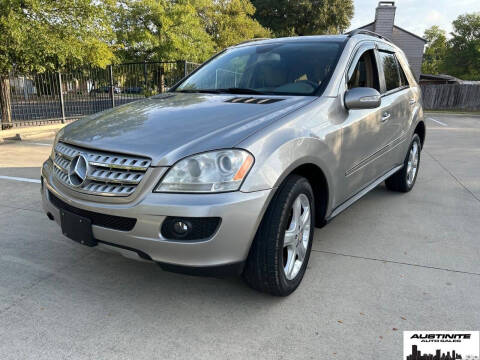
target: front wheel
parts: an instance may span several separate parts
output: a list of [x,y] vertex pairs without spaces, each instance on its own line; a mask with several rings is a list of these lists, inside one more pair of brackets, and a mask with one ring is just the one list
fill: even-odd
[[279,189],[269,206],[260,225],[250,251],[246,264],[243,276],[249,285],[257,290],[279,296],[286,296],[293,292],[300,284],[307,266],[312,246],[315,214],[313,190],[307,179],[297,175],[290,175]]
[[416,181],[418,173],[420,163],[421,143],[419,136],[416,134],[414,134],[408,151],[405,159],[403,168],[394,174],[385,181],[387,188],[394,191],[405,192],[409,192],[413,187]]

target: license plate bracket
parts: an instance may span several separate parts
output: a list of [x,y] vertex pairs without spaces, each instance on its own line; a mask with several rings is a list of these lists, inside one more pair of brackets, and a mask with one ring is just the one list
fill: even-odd
[[92,229],[92,221],[88,218],[78,215],[63,209],[61,209],[60,212],[62,233],[69,238],[84,245],[92,247],[97,245],[98,243],[96,239],[94,239]]

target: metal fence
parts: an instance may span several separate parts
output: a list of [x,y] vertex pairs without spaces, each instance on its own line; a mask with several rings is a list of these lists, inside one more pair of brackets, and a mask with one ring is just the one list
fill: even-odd
[[153,62],[131,63],[112,65],[104,69],[81,69],[65,72],[58,72],[35,74],[21,74],[11,73],[9,77],[10,90],[11,122],[2,121],[2,128],[36,125],[63,122],[80,118],[80,117],[166,91],[179,80],[198,67],[198,64],[185,61],[167,62]]

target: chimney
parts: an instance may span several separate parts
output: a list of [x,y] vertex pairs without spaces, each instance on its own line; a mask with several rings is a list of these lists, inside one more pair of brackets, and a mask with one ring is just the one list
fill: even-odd
[[392,40],[392,34],[395,16],[396,9],[394,1],[380,1],[376,9],[374,29],[375,32]]

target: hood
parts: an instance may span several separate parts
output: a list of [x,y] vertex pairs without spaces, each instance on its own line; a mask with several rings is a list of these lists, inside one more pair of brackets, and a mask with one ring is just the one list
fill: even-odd
[[[83,118],[65,127],[61,140],[79,146],[112,152],[151,157],[153,166],[168,166],[188,155],[216,149],[233,147],[245,138],[277,119],[313,101],[316,97],[306,96],[255,96],[224,94],[204,94],[182,93],[172,94],[168,93],[133,102]],[[233,98],[275,99],[280,101],[257,103],[259,99],[250,103],[230,102]]]

